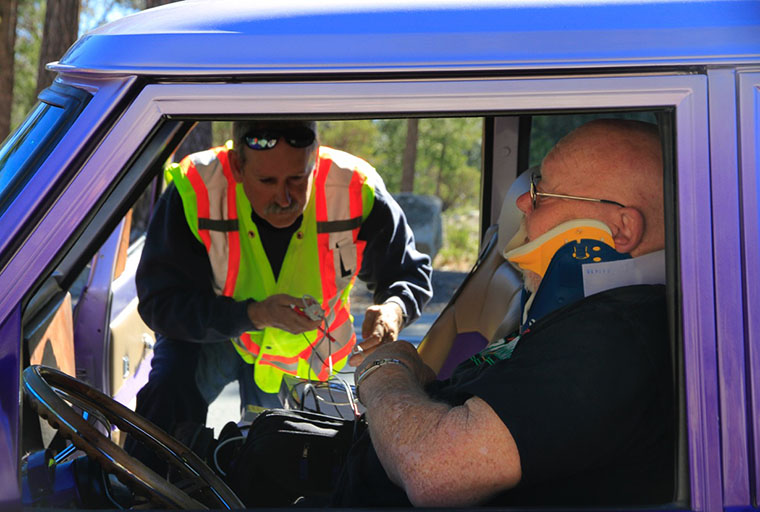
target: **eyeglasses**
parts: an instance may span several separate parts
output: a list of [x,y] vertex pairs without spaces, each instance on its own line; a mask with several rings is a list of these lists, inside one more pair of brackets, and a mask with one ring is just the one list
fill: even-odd
[[286,143],[295,148],[305,148],[313,144],[316,137],[314,132],[309,128],[305,126],[294,126],[280,129],[263,128],[259,131],[252,131],[245,135],[244,139],[248,147],[254,150],[268,150],[274,148],[277,144],[281,137]]
[[531,175],[530,191],[530,195],[532,203],[532,207],[535,211],[537,207],[537,200],[539,196],[586,201],[616,205],[625,208],[625,206],[618,202],[610,200],[585,197],[560,194],[541,192],[537,191],[537,184],[541,178],[540,174],[535,173]]

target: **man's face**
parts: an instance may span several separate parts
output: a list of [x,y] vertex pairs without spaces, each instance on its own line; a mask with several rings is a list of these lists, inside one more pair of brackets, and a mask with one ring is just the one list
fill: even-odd
[[[557,226],[568,221],[583,218],[599,220],[605,222],[616,206],[584,201],[538,196],[535,209],[530,194],[526,192],[518,198],[516,204],[524,214],[523,225],[525,232],[524,244],[532,241]],[[592,182],[592,165],[585,166],[577,159],[562,158],[557,152],[549,155],[542,164],[541,177],[536,186],[537,190],[542,192],[589,197],[598,197],[595,193],[596,188]],[[523,270],[527,290],[536,291],[541,279],[539,275],[527,270]]]
[[[613,206],[591,202],[568,199],[537,196],[536,208],[533,207],[530,193],[526,192],[517,199],[517,206],[524,214],[524,224],[526,235],[525,243],[532,241],[556,226],[567,221],[582,218],[589,218],[604,221],[606,214],[605,209],[615,208]],[[538,191],[542,192],[589,197],[596,197],[592,189],[583,183],[589,178],[582,175],[582,169],[569,167],[554,159],[547,158],[542,166],[542,173],[541,178],[536,187]]]
[[245,152],[244,164],[239,157],[232,166],[236,181],[242,183],[244,191],[256,214],[277,228],[287,227],[293,224],[306,208],[310,195],[313,173],[313,157],[314,147],[296,148],[289,145],[281,138],[273,149],[261,150],[254,150],[246,146],[235,150]]

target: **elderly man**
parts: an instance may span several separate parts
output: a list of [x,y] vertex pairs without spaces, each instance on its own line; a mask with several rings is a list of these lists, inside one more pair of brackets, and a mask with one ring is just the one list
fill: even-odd
[[[458,506],[478,504],[584,506],[664,503],[672,500],[674,460],[672,382],[664,286],[642,284],[633,268],[664,249],[662,154],[656,127],[644,123],[615,120],[600,120],[584,125],[561,140],[544,159],[540,176],[533,176],[531,190],[516,201],[525,216],[518,244],[509,244],[505,257],[524,272],[527,299],[520,334],[508,343],[495,343],[460,366],[450,380],[439,382],[411,345],[401,341],[381,346],[366,355],[356,374],[358,396],[366,407],[370,434],[353,447],[334,502],[345,505],[395,505]],[[604,292],[584,293],[583,264],[603,264],[617,276]]]
[[[376,304],[367,310],[362,330],[364,350],[395,339],[403,326],[415,320],[431,294],[429,257],[416,251],[413,235],[399,206],[387,192],[379,175],[367,162],[345,152],[318,146],[315,121],[254,121],[233,123],[234,143],[191,155],[166,170],[172,184],[155,208],[136,278],[141,316],[158,334],[149,380],[137,397],[137,411],[172,434],[181,422],[205,423],[208,405],[228,382],[239,379],[243,404],[279,407],[283,377],[323,381],[345,365],[356,343],[349,308],[349,293],[357,275],[373,290]],[[162,464],[129,441],[127,449],[160,471]]]

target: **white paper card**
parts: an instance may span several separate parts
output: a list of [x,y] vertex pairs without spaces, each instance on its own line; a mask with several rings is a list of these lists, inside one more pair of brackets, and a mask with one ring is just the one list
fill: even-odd
[[665,284],[665,251],[661,250],[635,258],[611,262],[591,263],[582,265],[582,271],[584,291],[584,296],[588,296],[611,289],[624,286],[642,284]]

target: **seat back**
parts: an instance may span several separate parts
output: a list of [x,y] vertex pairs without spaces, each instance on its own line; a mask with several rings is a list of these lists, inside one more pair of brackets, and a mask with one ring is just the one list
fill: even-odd
[[518,240],[510,243],[519,230],[522,214],[515,204],[518,197],[528,190],[530,173],[524,172],[513,184],[504,199],[497,224],[490,227],[483,238],[482,250],[477,262],[425,336],[418,350],[423,360],[442,378],[446,378],[457,364],[480,350],[489,343],[505,336],[519,326],[522,283],[522,276],[502,257],[506,246],[522,243]]

